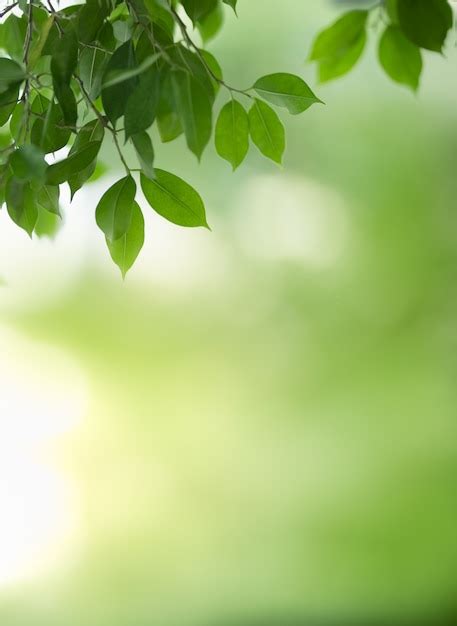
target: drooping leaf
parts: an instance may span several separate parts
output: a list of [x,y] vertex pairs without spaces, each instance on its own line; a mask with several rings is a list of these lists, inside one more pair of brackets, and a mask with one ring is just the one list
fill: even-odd
[[[113,123],[124,114],[125,108],[129,97],[137,83],[137,77],[134,76],[120,83],[106,87],[102,84],[102,101],[105,112],[109,120]],[[116,50],[109,61],[105,69],[103,81],[109,80],[110,74],[117,71],[133,69],[136,65],[135,56],[133,46],[131,41],[127,41]]]
[[256,99],[249,111],[249,125],[250,135],[254,143],[263,155],[281,165],[283,155],[285,148],[285,133],[284,128],[276,112],[267,104],[260,100]]
[[11,88],[19,84],[25,79],[25,75],[24,71],[20,65],[11,59],[7,58],[0,58],[0,93],[4,93]]
[[199,160],[210,138],[212,130],[212,109],[210,101],[205,90],[189,73],[179,72],[174,72],[172,76],[173,92],[175,100],[177,111],[185,133],[188,147],[196,155]]
[[106,237],[106,242],[112,259],[119,268],[124,279],[128,271],[133,265],[137,257],[143,246],[144,240],[144,220],[143,215],[138,203],[133,202],[130,225],[124,235],[117,240],[111,241]]
[[9,163],[14,175],[18,180],[27,181],[44,181],[47,164],[44,158],[44,153],[38,148],[32,144],[22,145],[10,155]]
[[155,179],[150,179],[141,173],[141,184],[142,190],[147,201],[154,210],[163,217],[171,222],[181,226],[190,227],[197,227],[202,226],[208,228],[204,204],[198,193],[187,183],[175,175],[160,169],[155,169]]
[[100,148],[100,144],[97,140],[88,143],[75,153],[70,155],[66,158],[47,167],[46,176],[46,183],[50,185],[57,185],[69,180],[74,175],[82,171],[91,164],[96,157]]
[[104,194],[98,204],[96,210],[96,221],[98,226],[102,230],[109,241],[115,241],[125,235],[129,228],[132,217],[133,206],[136,192],[136,185],[134,179],[130,176],[126,176],[110,187]]
[[151,126],[155,118],[157,110],[159,98],[159,73],[155,68],[151,68],[139,77],[139,81],[137,85],[127,101],[124,118],[125,126],[125,139],[128,140],[131,136],[146,130]]
[[20,180],[12,176],[7,183],[5,195],[8,213],[13,221],[31,237],[36,223],[38,214],[37,207],[33,192],[28,182]]
[[38,205],[46,211],[60,217],[59,198],[59,186],[43,185],[36,194],[36,201]]
[[[98,142],[100,149],[104,136],[104,127],[98,118],[89,122],[80,129],[70,150],[69,155],[71,155],[79,151],[84,146],[92,142]],[[84,169],[71,176],[68,180],[71,192],[71,198],[73,199],[74,195],[93,174],[95,170],[97,161],[97,154],[93,161]]]
[[304,80],[295,75],[284,73],[277,73],[262,77],[255,82],[254,88],[259,95],[266,100],[278,106],[287,108],[291,114],[298,114],[306,110],[315,103],[321,103]]
[[236,14],[237,0],[222,0],[223,2],[224,3],[230,6]]
[[249,148],[249,125],[248,116],[242,105],[237,100],[230,100],[222,109],[217,120],[215,132],[215,139],[216,149],[219,155],[230,163],[234,170],[242,163],[245,158]]
[[184,8],[189,17],[194,24],[200,21],[211,12],[214,10],[217,4],[218,0],[181,0]]
[[397,5],[398,17],[401,29],[408,39],[418,46],[434,51],[441,52],[448,33],[452,27],[453,21],[453,15],[451,7],[447,0],[397,0]]
[[149,178],[154,178],[154,173],[153,163],[154,161],[154,151],[151,139],[145,131],[132,135],[131,139],[133,144],[143,173]]
[[404,35],[402,31],[394,25],[391,25],[386,28],[381,38],[379,46],[379,59],[382,66],[385,71],[394,81],[408,86],[416,91],[418,87],[422,68],[422,57],[420,49],[408,39]]

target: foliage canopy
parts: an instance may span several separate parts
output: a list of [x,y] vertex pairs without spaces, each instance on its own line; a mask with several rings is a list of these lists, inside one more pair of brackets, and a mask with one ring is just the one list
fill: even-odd
[[[29,234],[50,235],[58,229],[61,214],[59,206],[60,185],[68,183],[72,198],[82,187],[100,175],[99,152],[106,137],[113,142],[126,174],[105,192],[95,210],[96,223],[103,233],[112,258],[125,276],[139,254],[144,240],[144,219],[136,198],[138,182],[148,203],[159,214],[175,224],[188,227],[208,227],[203,201],[193,188],[176,175],[156,168],[150,129],[156,123],[161,141],[171,142],[183,133],[189,150],[200,159],[213,134],[217,153],[236,170],[246,157],[251,141],[265,157],[281,164],[285,146],[285,131],[275,107],[296,116],[321,101],[301,77],[285,72],[260,76],[248,90],[226,84],[219,62],[205,47],[222,27],[224,10],[238,11],[238,0],[88,0],[84,3],[56,8],[51,0],[14,0],[0,9],[0,205],[5,204],[12,220]],[[417,91],[423,66],[423,49],[441,53],[454,20],[449,0],[382,0],[369,9],[350,10],[316,36],[308,59],[317,64],[320,83],[335,79],[349,72],[362,56],[371,29],[379,35],[379,62],[391,79]],[[133,167],[127,163],[123,148],[126,142],[132,143],[138,163]],[[215,100],[220,90],[226,98],[213,124]],[[57,153],[66,148],[64,158]]]

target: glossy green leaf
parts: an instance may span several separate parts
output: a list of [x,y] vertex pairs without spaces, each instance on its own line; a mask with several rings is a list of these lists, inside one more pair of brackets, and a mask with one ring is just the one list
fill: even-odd
[[215,132],[215,139],[216,149],[219,155],[230,163],[234,170],[242,163],[245,158],[249,148],[249,125],[248,116],[242,105],[237,100],[230,100],[222,109],[217,120]]
[[255,82],[254,88],[259,95],[266,100],[278,106],[287,108],[291,114],[298,114],[306,110],[314,104],[322,102],[315,95],[305,81],[298,76],[286,73],[277,73],[262,77]]
[[122,237],[114,241],[110,241],[107,237],[106,242],[112,259],[119,268],[124,279],[129,270],[135,262],[143,246],[144,240],[144,220],[143,215],[138,203],[134,202],[133,204],[130,224],[128,229]]
[[276,112],[267,104],[260,100],[256,99],[249,112],[249,125],[250,135],[254,143],[263,155],[279,164],[282,162],[282,158],[285,148],[285,133],[284,128]]
[[408,39],[404,35],[398,27],[391,25],[386,28],[381,38],[379,46],[379,59],[382,66],[385,71],[394,81],[408,86],[415,91],[418,87],[422,68],[422,57],[420,49]]
[[115,241],[125,235],[129,228],[132,217],[132,213],[136,190],[136,184],[134,180],[131,176],[126,176],[110,187],[103,195],[96,208],[96,221],[98,226],[102,230],[109,241]]
[[141,173],[141,184],[142,190],[147,201],[154,210],[163,217],[173,223],[181,226],[190,227],[197,227],[202,226],[208,228],[204,204],[198,193],[187,183],[175,175],[160,169],[155,169],[155,179],[150,179]]

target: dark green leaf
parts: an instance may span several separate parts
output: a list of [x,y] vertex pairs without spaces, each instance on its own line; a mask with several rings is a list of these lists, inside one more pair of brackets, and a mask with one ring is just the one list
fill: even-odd
[[448,32],[452,28],[453,20],[453,15],[451,7],[447,0],[397,0],[397,7],[400,26],[407,38],[420,47],[434,51],[441,52]]
[[152,68],[140,76],[138,83],[127,102],[124,119],[125,125],[125,139],[128,140],[128,138],[149,128],[152,124],[155,118],[157,110],[159,98],[159,73],[156,69]]
[[7,58],[0,58],[0,93],[3,93],[8,90],[13,86],[17,85],[23,81],[25,77],[24,71],[19,64],[12,60]]
[[58,162],[49,166],[46,173],[46,183],[52,185],[57,185],[69,180],[75,174],[82,171],[92,163],[97,156],[100,146],[100,142],[96,141],[92,141],[73,154]]
[[[118,84],[108,87],[102,86],[102,101],[105,112],[110,121],[113,123],[124,114],[127,101],[137,83],[137,77],[134,76]],[[132,42],[128,41],[116,50],[109,61],[105,69],[103,81],[109,79],[110,73],[122,70],[128,70],[136,67],[136,62]]]
[[38,205],[46,211],[55,215],[60,216],[59,199],[59,187],[57,186],[45,185],[40,188],[36,194],[36,200]]
[[[71,155],[81,150],[82,147],[92,142],[98,142],[100,147],[104,137],[104,128],[99,119],[95,119],[87,123],[78,133],[75,141],[69,153]],[[73,198],[75,194],[94,173],[96,166],[96,157],[86,168],[71,176],[68,180],[71,192],[71,198]]]

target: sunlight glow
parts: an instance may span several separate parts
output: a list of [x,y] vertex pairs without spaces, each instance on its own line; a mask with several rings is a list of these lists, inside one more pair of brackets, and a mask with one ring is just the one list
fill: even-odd
[[34,343],[0,326],[0,341],[2,348],[0,355],[0,587],[36,575],[59,561],[68,548],[77,526],[75,499],[70,481],[52,460],[51,455],[56,439],[74,429],[83,415],[87,395],[85,380],[78,366],[59,351],[46,345]]

